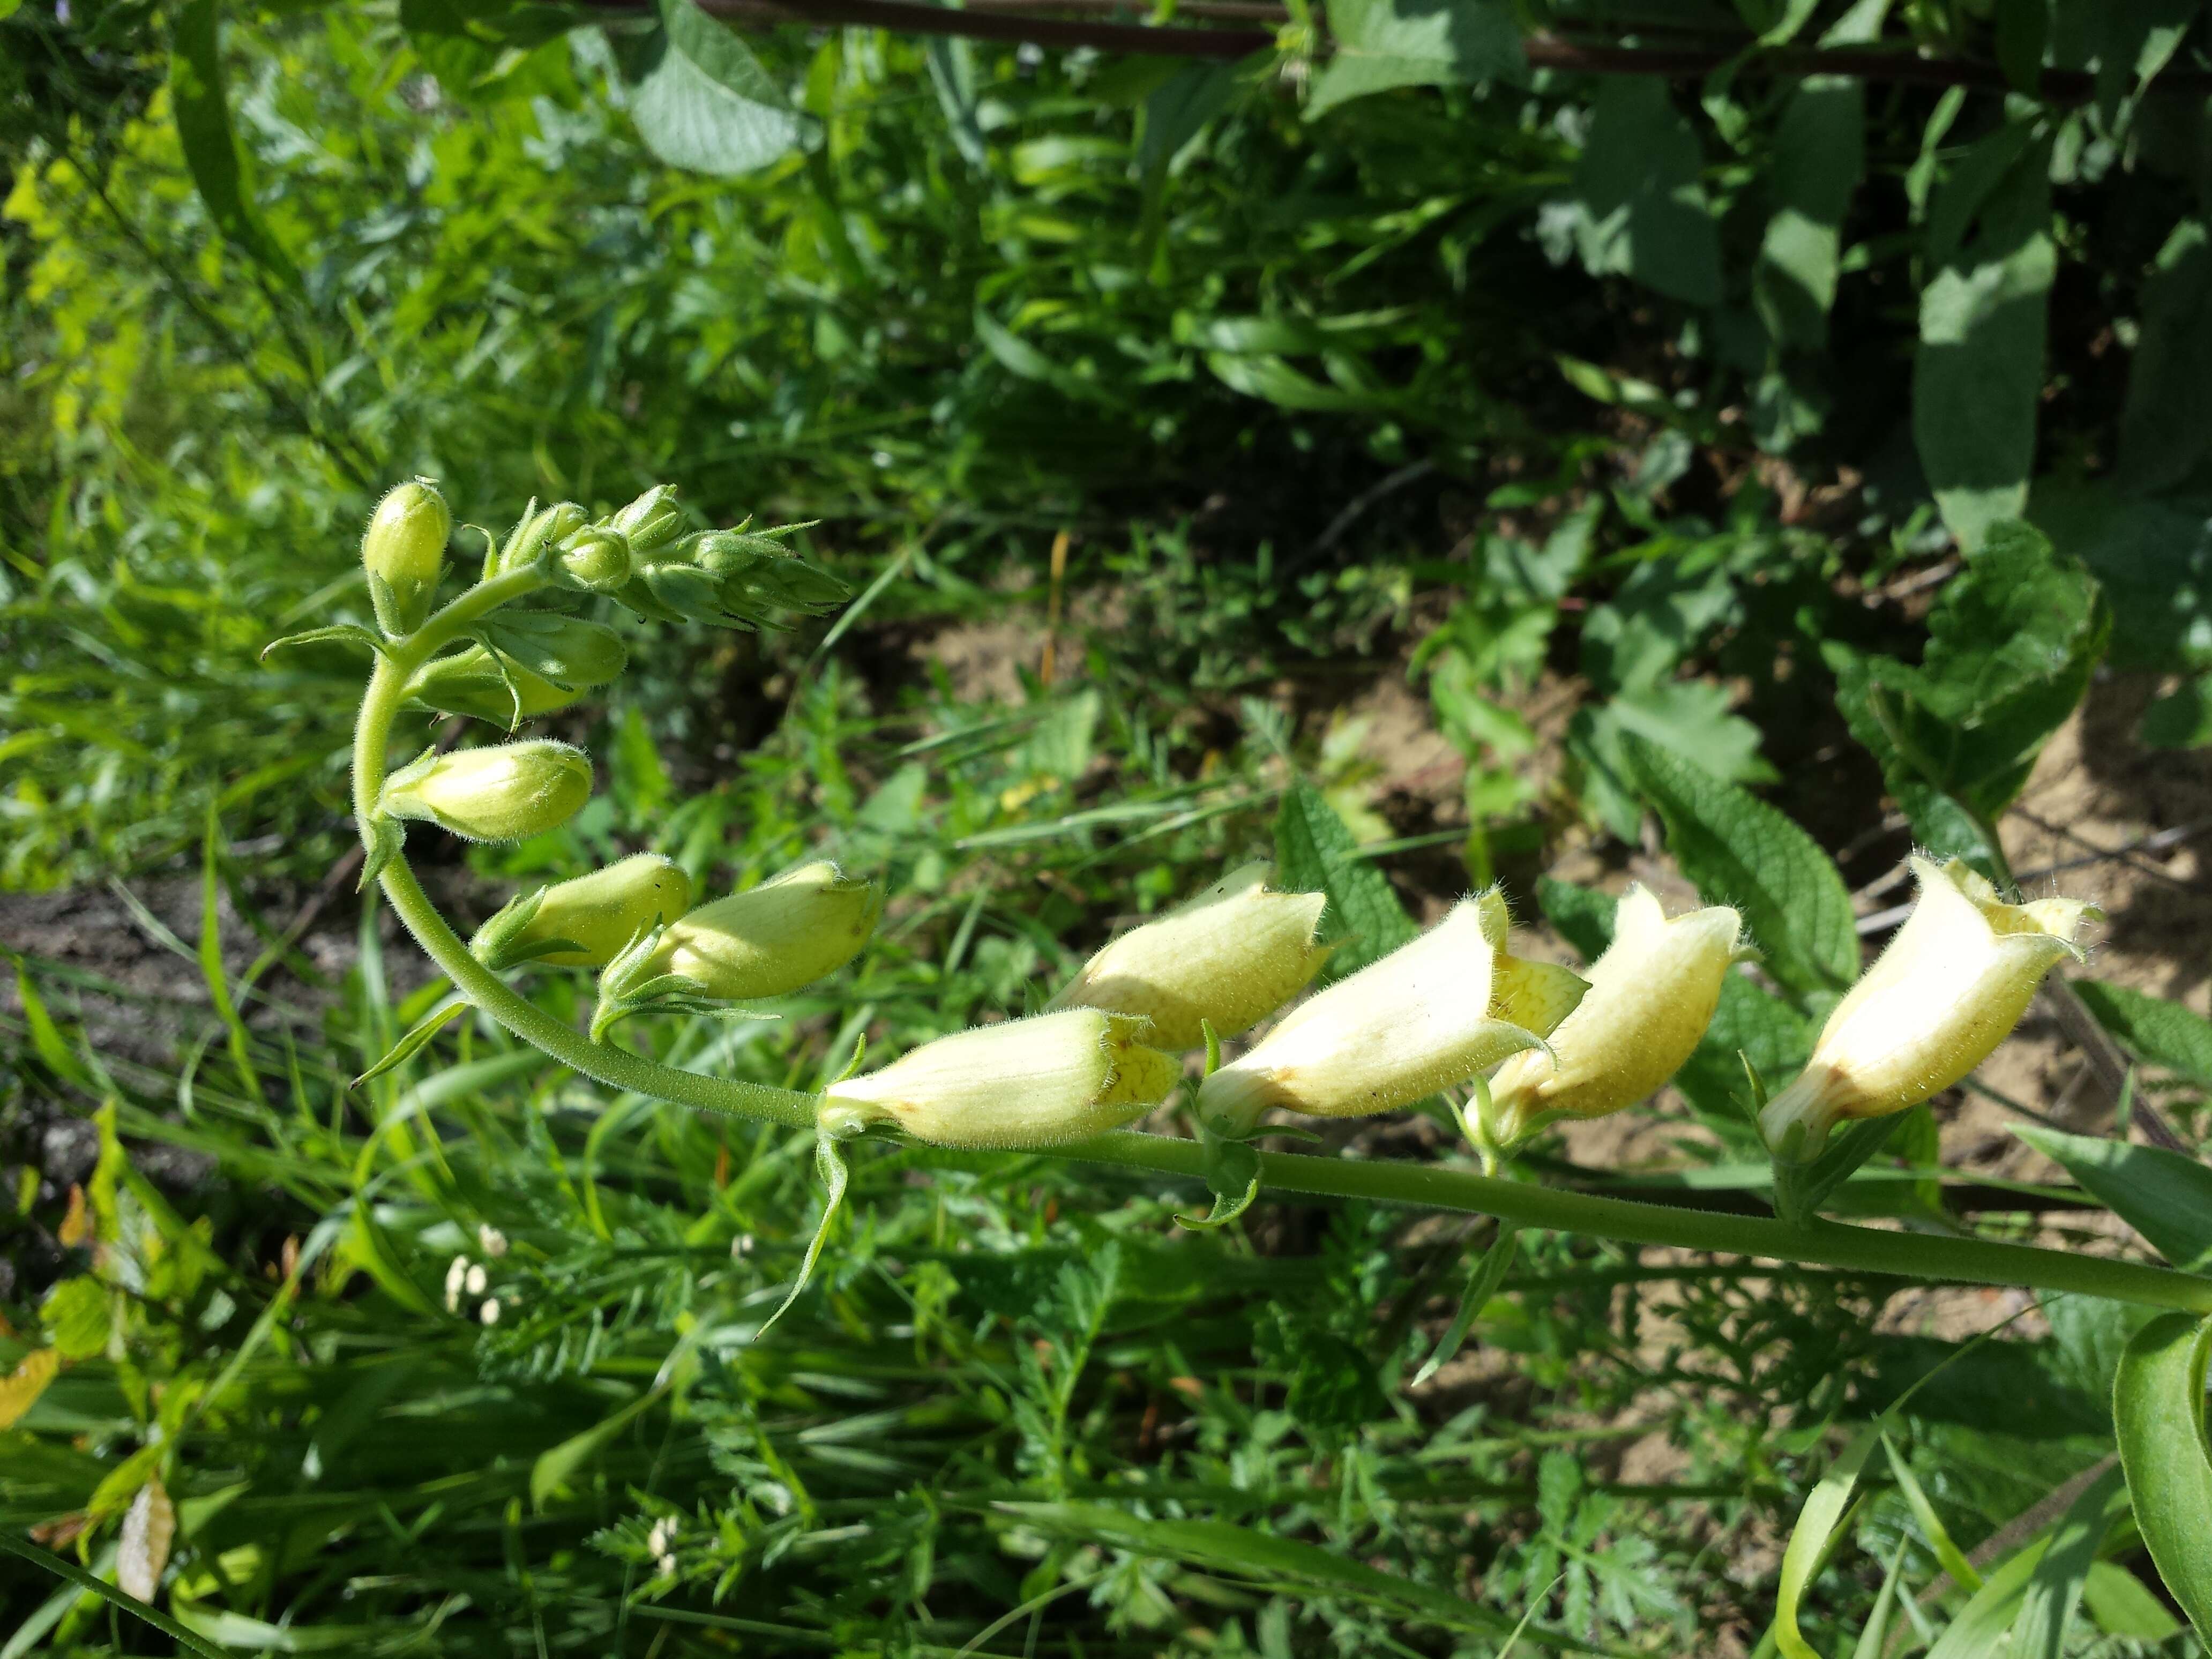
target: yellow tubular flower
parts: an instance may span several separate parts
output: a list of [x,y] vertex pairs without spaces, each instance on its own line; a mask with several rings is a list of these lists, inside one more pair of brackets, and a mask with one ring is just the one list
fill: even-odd
[[1244,867],[1158,921],[1135,928],[1100,950],[1056,1000],[1055,1006],[1092,1007],[1150,1019],[1146,1042],[1164,1050],[1188,1050],[1203,1042],[1202,1020],[1224,1038],[1243,1033],[1304,988],[1328,952],[1315,938],[1326,899],[1323,894],[1271,892],[1265,885],[1269,866],[1255,863]]
[[1166,1097],[1182,1073],[1177,1060],[1144,1045],[1145,1021],[1091,1009],[1076,1009],[969,1030],[926,1044],[880,1071],[835,1085],[825,1094],[818,1119],[833,1135],[851,1136],[874,1124],[893,1124],[915,1139],[944,1146],[1011,1150],[1043,1148],[1092,1137],[1134,1121]]
[[883,892],[876,883],[844,876],[834,863],[821,860],[786,871],[766,883],[691,910],[669,927],[653,952],[653,972],[680,975],[700,983],[712,998],[740,1000],[782,995],[802,988],[851,962],[866,945],[882,911]]
[[1534,1048],[1571,1012],[1587,988],[1581,977],[1565,969],[1514,957],[1506,952],[1510,923],[1503,897],[1493,890],[1462,902],[1430,932],[1297,1007],[1249,1052],[1206,1079],[1200,1094],[1200,1115],[1223,1133],[1244,1133],[1264,1109],[1278,1107],[1324,1117],[1363,1115],[1401,1108],[1481,1073],[1521,1049]]
[[2084,902],[2058,897],[2016,905],[2000,901],[1992,884],[1958,860],[1941,866],[1924,858],[1912,860],[1920,893],[1913,911],[1882,954],[1831,1013],[1804,1073],[1761,1110],[1760,1125],[1769,1146],[1784,1157],[1810,1158],[1838,1120],[1878,1117],[1905,1109],[1954,1085],[1980,1064],[2018,1024],[2045,973],[2062,957],[2085,956],[2075,938],[2083,921],[2101,915]]
[[1661,1087],[1690,1056],[1713,1017],[1727,971],[1736,952],[1741,924],[1736,911],[1723,907],[1705,908],[1668,921],[1656,896],[1638,885],[1624,893],[1617,908],[1612,944],[1588,970],[1589,993],[1549,1036],[1557,1063],[1537,1053],[1523,1052],[1508,1060],[1492,1084],[1492,1109],[1500,1142],[1510,1146],[1556,1118],[1602,1116],[1643,1100]]

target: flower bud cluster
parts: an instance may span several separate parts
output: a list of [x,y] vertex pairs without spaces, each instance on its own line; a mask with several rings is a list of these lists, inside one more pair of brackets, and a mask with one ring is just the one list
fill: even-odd
[[386,635],[398,638],[419,628],[432,608],[452,526],[451,513],[434,481],[420,478],[397,485],[380,500],[362,537],[362,555],[374,611]]

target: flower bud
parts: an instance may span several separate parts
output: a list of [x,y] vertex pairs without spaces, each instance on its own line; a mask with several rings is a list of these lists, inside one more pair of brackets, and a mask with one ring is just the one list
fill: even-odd
[[1201,1021],[1210,1023],[1218,1037],[1238,1036],[1304,989],[1329,951],[1315,941],[1326,895],[1267,891],[1268,866],[1247,866],[1163,918],[1125,933],[1097,952],[1056,1000],[1056,1006],[1091,1007],[1150,1019],[1146,1042],[1165,1050],[1188,1050],[1204,1042]]
[[2019,905],[2002,902],[1990,883],[1958,860],[1940,867],[1926,858],[1912,860],[1920,892],[1915,908],[1882,954],[1831,1012],[1803,1073],[1762,1109],[1759,1123],[1767,1143],[1780,1157],[1811,1158],[1837,1121],[1880,1116],[1907,1109],[1954,1084],[1979,1065],[2018,1024],[2045,973],[2063,957],[2085,955],[2074,939],[2084,920],[2101,914],[2085,903],[2057,897]]
[[715,999],[738,1000],[777,996],[799,989],[851,962],[867,941],[880,914],[883,895],[876,883],[846,877],[826,860],[792,868],[766,883],[694,909],[668,927],[651,958],[652,972],[689,977]]
[[589,519],[584,509],[574,502],[563,501],[526,514],[500,552],[496,568],[503,574],[533,567],[552,550],[584,528]]
[[395,638],[413,632],[429,615],[453,522],[447,505],[432,481],[420,478],[397,485],[384,496],[374,511],[363,538],[362,550],[374,608],[384,632]]
[[626,538],[632,550],[641,555],[649,554],[684,534],[685,520],[674,499],[676,493],[674,485],[657,485],[629,503],[613,517],[611,528]]
[[[501,933],[490,966],[498,967],[529,959],[557,966],[604,966],[646,930],[684,915],[691,902],[691,884],[685,872],[672,860],[656,854],[638,854],[592,873],[553,884],[542,891],[520,927]],[[578,949],[543,952],[531,948],[553,940],[568,940]]]
[[1741,924],[1735,910],[1719,906],[1668,920],[1656,897],[1641,887],[1630,887],[1619,902],[1611,945],[1588,970],[1589,992],[1549,1036],[1555,1060],[1528,1051],[1509,1059],[1492,1083],[1492,1113],[1499,1139],[1510,1146],[1557,1116],[1597,1117],[1648,1097],[1674,1074],[1697,1046],[1716,1011],[1726,973],[1735,957]]
[[1224,1133],[1245,1133],[1264,1109],[1279,1107],[1325,1117],[1361,1115],[1404,1107],[1484,1072],[1521,1049],[1535,1047],[1577,1005],[1587,988],[1582,978],[1565,969],[1511,957],[1505,950],[1510,924],[1503,898],[1494,889],[1456,906],[1437,927],[1296,1008],[1248,1054],[1206,1079],[1200,1093],[1200,1115]]
[[465,715],[512,727],[522,720],[560,709],[576,701],[581,691],[563,687],[509,660],[505,675],[483,646],[477,645],[427,664],[410,678],[407,687],[408,702],[444,713]]
[[576,532],[562,544],[557,562],[566,580],[589,592],[607,592],[619,588],[629,580],[632,571],[632,549],[622,535],[595,528]]
[[1085,1007],[976,1028],[925,1044],[881,1071],[837,1084],[826,1091],[820,1113],[821,1126],[834,1135],[850,1136],[878,1123],[892,1123],[918,1140],[946,1146],[1013,1150],[1046,1147],[1100,1134],[1139,1117],[1170,1092],[1182,1071],[1175,1059],[1143,1045],[1143,1021]]
[[517,840],[555,829],[572,817],[590,797],[593,776],[588,757],[573,746],[549,740],[530,740],[425,757],[391,775],[382,793],[382,809],[395,817],[430,821],[467,838],[483,841]]

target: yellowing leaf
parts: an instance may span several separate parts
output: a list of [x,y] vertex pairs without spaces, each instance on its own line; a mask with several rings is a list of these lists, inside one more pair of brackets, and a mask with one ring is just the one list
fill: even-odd
[[58,1374],[62,1358],[58,1350],[49,1347],[35,1350],[25,1357],[8,1376],[0,1379],[0,1431],[10,1428],[26,1414]]
[[175,1509],[157,1475],[140,1487],[125,1516],[117,1556],[117,1583],[125,1593],[149,1604],[155,1601],[168,1558],[176,1525]]

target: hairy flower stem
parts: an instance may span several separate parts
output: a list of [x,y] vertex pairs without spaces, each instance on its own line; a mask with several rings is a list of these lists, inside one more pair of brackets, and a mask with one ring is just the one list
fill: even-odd
[[[1281,1193],[1364,1200],[1498,1217],[1501,1221],[1638,1244],[1663,1246],[1928,1280],[2011,1285],[2094,1295],[2150,1306],[2212,1315],[2212,1279],[2158,1267],[1990,1241],[1716,1213],[1559,1190],[1435,1165],[1261,1152],[1262,1187]],[[586,1036],[520,995],[478,962],[437,911],[401,855],[382,871],[381,887],[396,914],[459,993],[514,1035],[561,1063],[610,1086],[702,1111],[801,1127],[814,1125],[817,1096],[672,1068]],[[461,595],[378,659],[356,722],[354,805],[366,840],[385,776],[391,728],[409,674],[501,604],[532,592],[543,580],[526,570],[494,578]],[[1058,1156],[1137,1171],[1203,1180],[1203,1146],[1196,1141],[1124,1130],[1055,1150]]]

